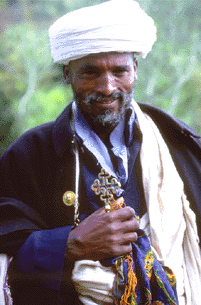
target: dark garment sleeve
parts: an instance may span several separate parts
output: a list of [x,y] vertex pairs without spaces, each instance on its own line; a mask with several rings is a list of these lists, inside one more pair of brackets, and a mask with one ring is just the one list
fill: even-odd
[[23,289],[25,293],[28,288],[30,294],[30,287],[36,287],[49,291],[53,291],[57,296],[59,292],[61,279],[63,270],[64,260],[68,235],[72,227],[68,226],[66,227],[58,228],[50,230],[44,230],[31,233],[24,243],[20,248],[11,268],[9,276],[12,289],[12,293],[15,300],[18,300],[18,292]]
[[[51,214],[51,201],[54,182],[56,158],[51,143],[51,134],[50,129],[45,126],[40,129],[27,132],[14,142],[5,152],[0,159],[0,251],[10,255],[15,256],[20,247],[32,232],[42,230],[53,229],[52,222],[50,218]],[[66,224],[61,224],[57,227],[64,227]]]
[[[60,183],[60,179],[57,179],[60,173],[60,160],[56,153],[52,144],[51,131],[51,125],[45,125],[26,133],[13,143],[7,150],[0,159],[0,253],[5,253],[13,257],[9,270],[9,280],[15,305],[30,304],[38,304],[50,305],[57,304],[64,263],[67,267],[71,265],[64,257],[68,235],[71,229],[72,230],[74,210],[69,209],[63,204],[62,199],[64,191],[73,188],[69,184],[72,179],[68,174],[69,180],[65,180]],[[67,161],[70,154],[68,150]],[[46,301],[49,297],[50,302]]]

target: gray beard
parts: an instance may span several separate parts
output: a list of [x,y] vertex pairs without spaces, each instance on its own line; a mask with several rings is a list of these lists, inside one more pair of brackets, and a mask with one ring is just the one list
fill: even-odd
[[[129,107],[131,103],[134,93],[134,87],[131,92],[127,94],[120,92],[115,93],[111,94],[110,99],[113,100],[119,99],[121,101],[120,108],[118,113],[114,112],[113,113],[111,109],[107,109],[104,113],[98,115],[94,115],[91,113],[85,113],[81,110],[87,121],[96,128],[102,127],[100,128],[114,127],[118,125],[120,121],[122,121],[124,117],[124,115],[126,111]],[[95,99],[98,103],[99,102],[103,101],[106,97],[99,93],[95,93],[88,96],[87,97],[83,103],[87,104],[90,110],[91,105]],[[77,103],[79,108],[81,109],[79,99],[76,98]]]

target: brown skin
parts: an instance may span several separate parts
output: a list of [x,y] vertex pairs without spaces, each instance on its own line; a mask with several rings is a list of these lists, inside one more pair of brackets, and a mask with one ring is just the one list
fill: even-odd
[[[135,61],[132,53],[122,53],[112,52],[110,53],[105,53],[93,54],[74,61],[71,61],[68,66],[63,66],[64,76],[67,83],[72,85],[75,97],[79,100],[82,110],[87,113],[91,113],[95,115],[102,114],[105,110],[110,109],[114,112],[118,112],[121,104],[119,100],[111,101],[110,94],[117,92],[122,92],[126,94],[130,93],[133,89],[134,83],[137,77],[138,67],[137,59]],[[102,103],[94,101],[90,108],[83,102],[91,93],[97,93],[102,94],[105,98]],[[107,128],[107,135],[99,134],[102,140],[110,134],[114,127]]]
[[100,260],[115,257],[131,252],[132,249],[131,242],[135,242],[137,239],[137,235],[136,231],[139,227],[138,222],[134,219],[131,218],[134,216],[134,210],[130,207],[125,207],[125,208],[110,212],[111,213],[105,213],[104,208],[102,208],[92,214],[80,223],[78,227],[70,232],[67,245],[66,258],[73,260],[88,259],[95,260]]
[[[120,108],[121,103],[118,99],[111,102],[110,95],[115,92],[122,92],[126,94],[130,93],[133,87],[136,78],[138,66],[131,53],[103,53],[87,56],[71,62],[68,66],[63,66],[64,75],[66,82],[71,84],[76,98],[79,100],[82,110],[88,113],[92,112],[95,115],[100,114],[107,109],[112,109],[113,112],[118,112]],[[138,222],[133,218],[134,214],[134,210],[130,206],[111,212],[106,214],[103,207],[89,216],[74,229],[70,233],[68,239],[66,253],[66,259],[74,261],[84,259],[100,260],[119,256],[130,252],[132,249],[131,243],[137,240],[137,231],[139,227]],[[102,93],[105,97],[104,102],[93,101],[91,107],[82,102],[89,95],[93,93]],[[99,135],[103,141],[109,135],[99,134]],[[110,134],[114,127],[108,128],[108,134]]]

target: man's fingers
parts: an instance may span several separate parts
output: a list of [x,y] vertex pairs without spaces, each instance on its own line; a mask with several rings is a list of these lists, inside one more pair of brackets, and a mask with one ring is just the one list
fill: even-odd
[[94,212],[94,214],[101,215],[105,213],[105,208],[103,207]]
[[136,242],[138,238],[138,236],[137,232],[131,232],[133,233],[129,233],[123,234],[121,241],[122,246],[124,244],[133,243],[131,242]]
[[135,210],[130,207],[123,207],[125,208],[115,210],[115,211],[110,212],[106,214],[109,219],[111,219],[111,223],[112,222],[115,220],[126,221],[130,219],[135,216]]
[[124,223],[125,227],[124,231],[125,233],[137,231],[139,228],[139,224],[138,220],[137,220],[134,218],[133,218],[129,220],[124,222],[123,225]]
[[137,239],[137,235],[136,231],[139,227],[138,221],[134,218],[135,212],[131,207],[127,207],[110,212],[105,214],[104,206],[89,216],[84,221],[80,223],[78,227],[71,231],[68,238],[68,243],[67,248],[66,255],[72,257],[72,260],[89,259],[93,258],[100,259],[104,257],[113,257],[121,255],[128,253],[132,250],[132,242],[135,242]]
[[111,257],[116,257],[130,253],[132,250],[132,244],[130,243],[128,244],[122,245],[120,246],[116,249],[115,250],[112,254],[111,252]]

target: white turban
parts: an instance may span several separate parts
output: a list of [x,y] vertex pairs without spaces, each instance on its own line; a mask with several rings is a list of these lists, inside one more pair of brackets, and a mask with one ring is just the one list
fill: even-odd
[[144,59],[151,50],[153,45],[156,40],[156,28],[153,19],[150,17],[142,10],[137,2],[132,0],[111,0],[101,4],[83,8],[69,13],[57,20],[49,29],[49,35],[51,48],[51,52],[54,62],[65,64],[67,65],[69,61],[77,59],[91,54],[105,52],[135,52],[140,54]]

